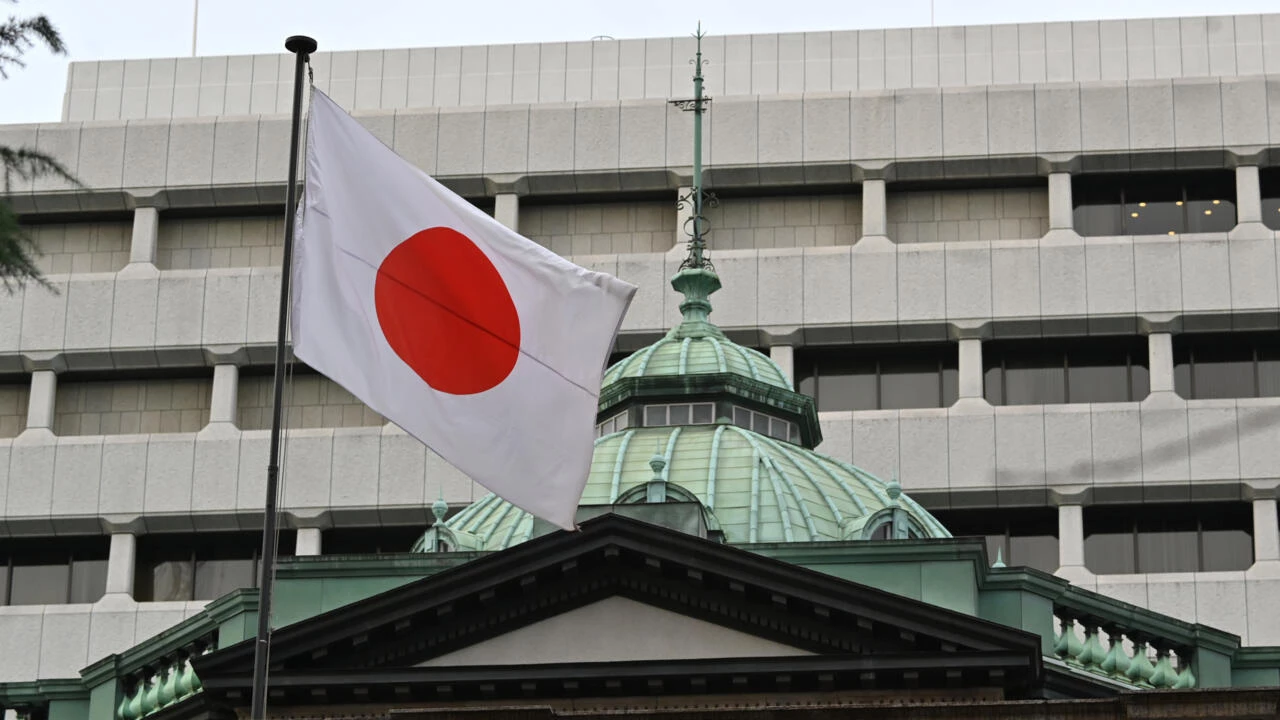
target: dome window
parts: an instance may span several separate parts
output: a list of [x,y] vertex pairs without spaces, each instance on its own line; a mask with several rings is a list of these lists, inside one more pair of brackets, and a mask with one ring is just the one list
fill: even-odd
[[773,417],[741,407],[734,407],[733,412],[733,424],[760,434],[780,440],[791,442],[799,442],[799,431],[796,423]]
[[596,436],[600,437],[624,430],[630,427],[629,417],[627,412],[623,411],[596,425]]
[[644,409],[644,427],[668,426],[699,425],[711,424],[714,422],[715,407],[714,403],[707,402],[703,403],[687,403],[646,405]]

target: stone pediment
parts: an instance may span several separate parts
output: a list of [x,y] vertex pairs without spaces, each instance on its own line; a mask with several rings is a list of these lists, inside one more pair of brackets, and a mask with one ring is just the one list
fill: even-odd
[[[1042,682],[1040,639],[1034,635],[706,540],[611,514],[584,523],[577,533],[554,533],[275,631],[270,675],[276,703],[324,699],[325,703],[445,697],[500,698],[651,692],[655,686],[675,695],[851,686],[861,689],[952,687],[995,688],[1004,696],[1023,696]],[[251,640],[197,659],[196,667],[209,700],[235,706],[247,701],[253,660]]]

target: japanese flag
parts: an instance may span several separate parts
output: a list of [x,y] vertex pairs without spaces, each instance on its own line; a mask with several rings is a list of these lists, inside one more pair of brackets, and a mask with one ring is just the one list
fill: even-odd
[[598,394],[606,358],[636,287],[609,275],[582,269],[504,226],[395,154],[325,95],[314,90],[308,125],[304,211],[299,213],[292,273],[292,340],[296,356],[355,395],[479,483],[519,507],[570,530],[591,462]]

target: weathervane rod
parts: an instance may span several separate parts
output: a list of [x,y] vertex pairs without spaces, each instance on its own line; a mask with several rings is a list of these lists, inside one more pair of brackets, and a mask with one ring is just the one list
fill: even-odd
[[693,232],[690,251],[694,267],[701,267],[704,261],[703,257],[705,244],[702,225],[703,200],[702,181],[702,126],[704,109],[703,104],[703,88],[701,40],[704,36],[699,22],[695,33],[696,43],[694,86],[694,145],[693,168]]

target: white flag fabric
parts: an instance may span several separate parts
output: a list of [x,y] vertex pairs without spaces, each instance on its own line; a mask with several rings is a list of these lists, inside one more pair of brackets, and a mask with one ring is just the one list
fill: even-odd
[[637,287],[611,276],[579,267],[509,229],[395,154],[322,92],[314,90],[308,124],[304,212],[298,213],[292,275],[292,337],[295,356],[342,386],[473,479],[511,503],[561,527],[571,529],[590,466],[599,389],[608,352]]

